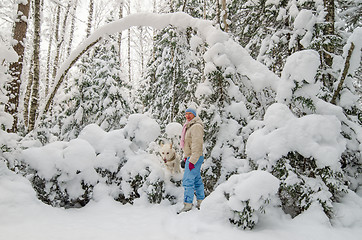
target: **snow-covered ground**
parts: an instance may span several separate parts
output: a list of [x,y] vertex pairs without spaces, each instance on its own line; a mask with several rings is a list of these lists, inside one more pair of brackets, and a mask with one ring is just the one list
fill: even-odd
[[[286,240],[292,239],[319,240],[362,239],[362,188],[358,193],[350,192],[338,203],[334,203],[334,216],[332,222],[327,218],[320,207],[312,205],[308,210],[293,219],[283,213],[280,207],[269,207],[254,229],[245,231],[239,229],[229,223],[222,208],[226,203],[219,202],[217,191],[206,199],[201,209],[178,215],[175,212],[182,207],[182,203],[171,205],[165,201],[158,205],[152,205],[140,199],[133,205],[124,205],[113,200],[109,193],[100,186],[90,202],[84,208],[72,209],[53,208],[41,202],[27,179],[10,171],[0,158],[0,240],[35,240],[108,239],[209,239]],[[197,29],[211,47],[205,57],[208,64],[205,73],[222,64],[248,77],[256,91],[269,87],[276,91],[279,103],[272,105],[264,118],[264,125],[250,136],[247,146],[247,154],[256,161],[261,160],[267,155],[274,161],[290,151],[294,150],[316,158],[318,166],[330,166],[337,170],[340,168],[338,160],[346,145],[340,134],[340,121],[345,120],[341,110],[315,98],[316,114],[297,118],[281,102],[290,102],[293,85],[284,83],[308,80],[310,85],[304,86],[294,95],[313,96],[316,85],[313,80],[317,69],[310,71],[309,66],[318,56],[313,52],[305,51],[290,57],[280,79],[273,74],[264,66],[252,59],[244,50],[207,22],[193,19],[183,14],[167,15],[157,15],[147,14],[131,16],[107,25],[94,33],[72,53],[71,57],[60,68],[57,80],[77,55],[93,41],[106,34],[124,30],[130,26],[147,25],[157,28],[162,28],[169,24],[179,27],[191,26]],[[31,141],[17,160],[24,161],[44,179],[49,180],[59,171],[68,193],[75,198],[82,194],[78,183],[83,179],[92,185],[102,180],[95,172],[95,167],[102,167],[106,169],[117,169],[120,159],[128,159],[119,174],[124,178],[148,167],[152,170],[149,179],[152,183],[166,178],[151,155],[138,150],[143,150],[160,135],[160,128],[155,122],[140,115],[133,115],[124,129],[107,133],[93,125],[86,127],[77,139],[67,142],[53,142],[41,148]],[[226,184],[240,183],[237,190],[230,185],[224,185],[220,187],[231,191],[241,201],[247,191],[259,188],[244,189],[242,183],[247,180],[255,183],[271,176],[256,172],[251,175],[238,175]],[[360,60],[360,50],[352,59],[352,71]],[[361,127],[350,123],[358,138],[361,139]],[[199,93],[208,93],[207,83],[198,87]],[[2,134],[0,139],[7,147],[12,141],[4,139],[9,135]],[[248,191],[248,197],[259,196],[260,191]],[[275,184],[268,184],[266,195],[271,194]],[[345,103],[353,104],[356,100],[346,97]],[[300,72],[308,72],[307,78],[300,78]],[[234,111],[232,115],[243,115],[242,110]],[[360,27],[355,35],[356,40],[362,33]],[[180,189],[167,188],[176,195]],[[2,123],[12,124],[7,118],[3,117]],[[127,193],[128,186],[123,186],[122,192]],[[302,69],[294,69],[296,61]],[[300,64],[301,59],[309,65]],[[360,144],[354,148],[360,150]],[[360,43],[356,48],[362,49]],[[144,193],[149,189],[141,189]]]
[[176,205],[144,205],[146,204],[123,205],[115,201],[106,195],[100,195],[96,201],[92,200],[88,205],[79,209],[68,209],[54,208],[44,204],[38,200],[28,180],[8,170],[1,161],[0,171],[0,239],[5,240],[40,240],[105,239],[110,240],[117,239],[206,239],[210,240],[217,239],[280,240],[294,239],[338,240],[343,239],[356,240],[362,237],[362,198],[355,194],[351,193],[345,202],[336,207],[339,218],[332,227],[326,216],[317,209],[312,208],[304,214],[292,219],[277,209],[270,210],[254,229],[250,231],[245,231],[238,229],[221,218],[216,217],[205,210],[196,210],[178,215],[176,213],[177,209],[181,207],[181,203]]

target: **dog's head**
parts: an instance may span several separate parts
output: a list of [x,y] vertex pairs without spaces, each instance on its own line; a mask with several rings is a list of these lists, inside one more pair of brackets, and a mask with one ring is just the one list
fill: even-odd
[[165,163],[168,161],[172,160],[175,156],[175,151],[172,146],[172,144],[161,144],[160,150],[159,152],[162,158]]

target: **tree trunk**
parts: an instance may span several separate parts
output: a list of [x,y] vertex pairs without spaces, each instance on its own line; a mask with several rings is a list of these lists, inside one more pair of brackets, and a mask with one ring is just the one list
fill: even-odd
[[221,20],[220,22],[221,16],[221,12],[220,7],[219,0],[217,0],[216,3],[216,15],[217,23],[220,27],[221,25]]
[[[119,61],[122,67],[122,33],[121,31],[118,35],[118,40],[119,50],[118,48],[119,56]],[[119,15],[119,19],[122,19],[123,17],[123,10],[124,6],[124,2],[123,0],[120,2]]]
[[[334,0],[324,0],[324,5],[326,12],[324,30],[323,28],[324,39],[322,57],[326,68],[331,68],[333,63],[333,55],[335,51],[334,42],[333,43],[334,29],[334,23],[335,19],[334,14]],[[330,74],[328,73],[323,76],[324,80],[324,85],[330,89],[334,88],[333,87],[334,77]]]
[[340,92],[342,89],[343,84],[349,70],[350,65],[350,61],[353,51],[355,47],[354,43],[352,42],[349,50],[346,59],[343,71],[341,77],[340,81],[336,90],[332,98],[331,102],[332,104],[336,104],[337,97],[338,97]]
[[141,74],[143,74],[145,69],[144,68],[145,62],[144,64],[145,59],[144,54],[144,44],[145,38],[143,29],[145,29],[141,26],[139,27],[140,33],[140,39],[139,37],[140,44],[141,64]]
[[56,83],[53,90],[49,96],[46,102],[46,104],[43,113],[46,113],[49,109],[51,105],[56,93],[60,87],[65,77],[71,68],[77,61],[80,57],[82,57],[84,53],[85,53],[92,47],[102,39],[102,37],[101,37],[96,40],[88,45],[85,49],[76,56],[70,64],[64,71],[57,82]]
[[[325,18],[326,24],[324,30],[324,36],[330,36],[334,35],[334,24],[335,20],[334,11],[334,0],[324,0],[324,6],[326,11],[326,15]],[[331,54],[335,53],[334,52],[334,46],[332,42],[328,43],[324,46],[325,53],[324,51],[324,59],[326,64],[330,67],[332,66],[333,60]]]
[[170,12],[173,13],[174,11],[174,0],[170,0]]
[[[152,63],[155,59],[155,41],[152,41]],[[157,13],[157,4],[156,0],[154,0],[153,3],[153,13]],[[153,31],[153,38],[151,39],[155,39],[156,34],[156,30],[154,28]]]
[[28,130],[31,131],[34,129],[36,117],[37,117],[39,102],[39,92],[40,70],[40,35],[40,22],[41,24],[40,16],[41,8],[40,4],[40,0],[34,0],[34,39],[33,46],[34,50],[33,55],[33,62],[34,66],[32,92],[31,99],[31,103],[29,119],[29,126]]
[[89,2],[89,6],[88,19],[87,28],[86,37],[89,37],[91,32],[93,19],[94,5],[94,0],[90,0]]
[[74,5],[71,12],[72,16],[71,23],[71,27],[69,37],[68,47],[67,50],[67,55],[65,56],[69,57],[72,47],[73,38],[74,38],[75,23],[76,17],[75,18],[76,11],[78,4],[78,0],[75,0],[73,3]]
[[64,39],[68,16],[70,11],[71,2],[68,2],[65,13],[64,14],[64,18],[62,28],[60,34],[59,33],[59,27],[61,19],[60,14],[60,6],[58,6],[56,30],[55,34],[56,48],[56,53],[54,61],[53,72],[52,76],[53,82],[55,78],[57,73],[59,62],[60,57],[61,53],[62,45],[64,46]]
[[59,61],[60,47],[61,43],[59,39],[59,34],[60,16],[61,8],[59,4],[57,8],[56,21],[55,37],[56,49],[56,53],[53,64],[53,70],[52,77],[53,83],[51,84],[54,84],[54,80],[57,73]]
[[25,49],[24,40],[26,36],[27,28],[27,21],[29,14],[30,5],[30,1],[27,1],[26,5],[20,3],[18,6],[18,16],[15,25],[13,29],[13,38],[16,42],[16,45],[13,46],[13,48],[19,57],[18,61],[10,64],[9,69],[10,74],[13,80],[8,84],[7,88],[8,94],[8,101],[5,106],[5,111],[13,116],[13,124],[12,128],[7,131],[12,132],[16,132],[17,130],[18,117],[17,115],[18,113],[19,97],[21,81],[21,77],[23,65],[24,49]]
[[56,20],[56,14],[54,14],[52,21],[53,24],[52,25],[49,36],[48,50],[47,53],[47,68],[45,84],[45,97],[47,97],[49,92],[50,84],[50,74],[52,65],[51,64],[51,59],[53,38],[54,34],[55,24],[54,24]]
[[[131,59],[131,30],[129,27],[128,32],[128,68],[129,78],[129,82],[131,82],[132,78],[132,71],[131,66],[132,68]],[[128,1],[127,12],[128,15],[132,14],[131,13],[131,1]]]
[[227,21],[227,11],[226,4],[226,0],[222,0],[222,6],[223,14],[222,18],[223,16],[224,31],[227,32],[229,31],[229,27]]
[[186,7],[187,3],[187,0],[184,0],[183,7],[182,8],[182,12],[185,12]]
[[24,98],[24,112],[23,114],[25,126],[28,127],[29,119],[29,105],[30,101],[31,91],[32,86],[34,77],[33,72],[34,68],[33,63],[33,58],[30,62],[30,66],[29,71],[28,81]]

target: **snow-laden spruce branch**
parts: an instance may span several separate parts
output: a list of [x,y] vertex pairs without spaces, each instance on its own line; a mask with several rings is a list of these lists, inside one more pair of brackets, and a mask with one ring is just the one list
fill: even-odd
[[70,69],[81,56],[104,37],[126,30],[134,26],[145,26],[157,29],[161,29],[171,25],[182,30],[190,27],[196,30],[201,38],[208,44],[209,48],[204,55],[205,62],[209,70],[216,66],[226,69],[237,72],[249,78],[255,90],[258,91],[266,87],[270,87],[276,91],[279,77],[273,73],[264,65],[252,58],[244,48],[230,38],[228,34],[213,26],[211,21],[194,18],[187,14],[179,12],[179,13],[160,14],[148,13],[141,13],[130,15],[119,20],[107,24],[99,28],[84,41],[73,51],[69,57],[61,66],[55,78],[55,84],[46,102],[43,113],[46,113],[49,109],[57,91],[60,87]]

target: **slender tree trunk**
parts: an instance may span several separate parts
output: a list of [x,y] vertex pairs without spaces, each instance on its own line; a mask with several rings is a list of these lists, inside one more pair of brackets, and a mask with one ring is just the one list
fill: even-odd
[[[60,60],[64,58],[62,57],[66,54],[65,51],[65,41],[66,29],[68,21],[68,16],[70,15],[70,11],[72,3],[73,2],[68,0],[68,3],[65,11],[63,15],[65,17],[61,20],[63,20],[63,23],[62,28],[60,34],[60,38],[59,43],[57,47],[57,51],[56,58],[58,58],[56,69],[56,72],[57,74],[58,69],[58,65]],[[53,81],[54,81],[56,74],[53,77]]]
[[18,112],[19,98],[21,81],[21,77],[23,65],[24,49],[25,49],[24,40],[26,36],[27,28],[27,21],[29,14],[30,5],[30,1],[27,1],[25,5],[21,3],[18,6],[18,16],[15,25],[13,29],[13,39],[17,42],[13,47],[15,51],[19,57],[18,61],[10,64],[9,69],[10,74],[12,77],[12,81],[8,84],[7,88],[8,94],[8,101],[5,106],[5,111],[13,116],[13,124],[12,128],[7,131],[12,132],[17,132],[18,115],[17,117]]
[[[155,44],[153,40],[152,42],[153,46],[152,47],[152,58],[154,62],[155,59],[155,47],[154,43]],[[153,13],[157,13],[157,1],[155,0],[153,2]],[[154,28],[153,30],[153,38],[154,40],[156,35],[156,31]]]
[[355,47],[354,43],[352,42],[349,50],[346,59],[343,71],[341,76],[340,81],[336,90],[332,98],[331,102],[332,104],[336,104],[337,97],[339,96],[340,92],[342,89],[343,84],[346,77],[349,69],[350,67],[350,61],[353,51]]
[[68,16],[71,14],[71,10],[70,10],[72,3],[72,1],[69,1],[65,11],[63,24],[61,34],[60,33],[61,41],[60,39],[61,44],[66,45],[64,44],[63,44],[66,32],[66,28],[68,24],[67,25],[68,20]]
[[144,40],[145,42],[144,36],[145,38],[144,33],[144,31],[142,26],[139,27],[140,33],[140,39],[139,37],[140,44],[141,64],[141,74],[145,73],[144,72],[144,64],[145,66],[144,62],[145,60],[144,53]]
[[184,0],[183,7],[182,8],[182,12],[185,12],[186,7],[187,3],[187,0]]
[[86,37],[89,37],[91,32],[93,19],[94,7],[94,0],[90,0],[89,3],[89,8],[88,19],[87,28]]
[[[334,42],[332,41],[335,33],[334,30],[334,23],[335,19],[334,8],[334,0],[324,0],[324,6],[326,11],[325,22],[326,22],[323,31],[324,36],[324,40],[323,47],[323,52],[322,56],[324,63],[325,64],[327,68],[331,68],[333,63],[333,55],[335,51]],[[334,80],[333,76],[328,73],[323,76],[324,80],[324,85],[331,89],[333,88],[333,84]]]
[[220,7],[219,0],[216,0],[216,13],[217,23],[220,27],[221,25],[221,19],[220,21],[221,17],[221,11]]
[[[122,33],[121,31],[118,35],[118,43],[119,47],[118,51],[119,55],[119,60],[122,67]],[[119,19],[122,19],[123,18],[123,14],[124,2],[125,1],[121,0],[120,4],[119,13]]]
[[34,77],[33,72],[34,68],[33,63],[33,58],[30,62],[30,66],[29,71],[28,81],[24,98],[24,112],[23,114],[25,126],[28,127],[29,119],[29,105],[30,101],[31,91],[32,86]]
[[78,0],[76,0],[72,3],[74,4],[71,12],[72,16],[71,23],[71,27],[69,37],[68,47],[67,50],[67,55],[65,56],[69,57],[72,47],[73,37],[74,39],[75,23],[76,18],[75,16],[78,5]]
[[[132,72],[131,55],[131,30],[129,27],[128,32],[128,66],[129,78],[129,82],[133,81],[132,80]],[[130,15],[131,11],[131,1],[129,0],[128,3],[127,14]]]
[[65,13],[64,14],[64,18],[62,28],[60,34],[59,33],[59,27],[61,19],[60,14],[60,6],[58,6],[57,19],[57,24],[55,36],[56,46],[56,53],[54,61],[53,72],[52,76],[53,82],[55,78],[57,73],[59,62],[61,54],[61,50],[64,42],[65,31],[66,29],[68,16],[70,11],[71,2],[68,2]]
[[222,6],[223,14],[222,18],[223,16],[224,31],[227,32],[229,31],[229,27],[227,21],[227,16],[226,0],[222,0]]
[[51,66],[52,68],[51,62],[52,46],[55,26],[54,22],[56,21],[56,13],[53,17],[52,22],[53,23],[52,26],[49,36],[48,50],[47,53],[47,70],[45,84],[45,97],[47,97],[49,92],[50,82],[50,78]]
[[54,85],[54,80],[57,73],[59,60],[60,48],[61,43],[59,39],[59,31],[60,19],[60,15],[61,9],[59,4],[57,8],[56,21],[55,37],[56,49],[56,53],[53,64],[53,70],[52,77],[53,83]]
[[[324,0],[324,6],[326,11],[326,15],[325,18],[326,24],[324,30],[324,35],[327,36],[333,36],[334,34],[334,25],[335,21],[334,10],[334,0]],[[334,52],[334,47],[333,43],[327,43],[324,48],[325,50],[324,58],[325,62],[328,66],[332,66],[333,60],[331,54],[335,53]]]
[[173,13],[174,11],[174,0],[170,0],[170,12]]
[[33,44],[34,49],[33,56],[34,71],[33,73],[34,75],[32,88],[31,103],[29,119],[29,131],[32,131],[34,129],[36,117],[37,117],[39,101],[39,92],[40,70],[40,25],[41,21],[40,16],[41,8],[40,4],[40,0],[34,0],[34,40]]
[[57,82],[56,82],[53,90],[50,94],[46,102],[46,104],[43,112],[45,115],[49,109],[52,103],[56,93],[60,87],[64,80],[64,79],[71,68],[79,59],[81,57],[92,47],[102,39],[101,37],[96,40],[88,45],[83,51],[78,54],[70,64],[67,69],[64,70],[64,71]]

